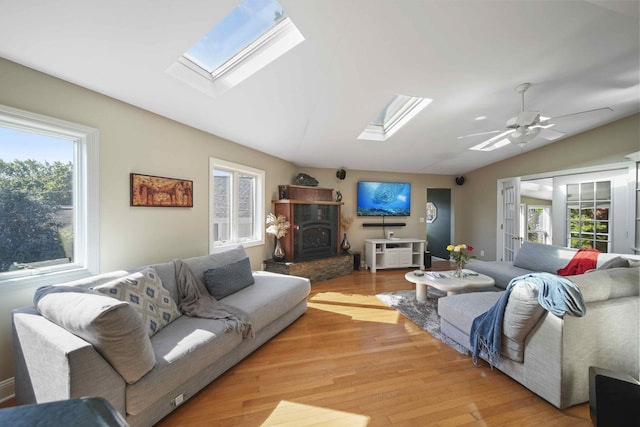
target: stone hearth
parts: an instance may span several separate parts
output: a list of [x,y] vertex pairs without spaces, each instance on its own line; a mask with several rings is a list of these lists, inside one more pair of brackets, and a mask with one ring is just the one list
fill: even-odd
[[353,270],[353,255],[339,255],[337,256],[299,262],[276,262],[272,260],[265,260],[265,270],[271,272],[297,276],[309,278],[312,283],[318,282],[346,275],[351,274]]

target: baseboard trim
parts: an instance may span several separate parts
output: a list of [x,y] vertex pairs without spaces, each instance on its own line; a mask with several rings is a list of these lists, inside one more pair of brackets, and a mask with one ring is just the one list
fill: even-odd
[[15,393],[15,381],[13,377],[5,380],[0,381],[0,403],[10,399],[14,397]]

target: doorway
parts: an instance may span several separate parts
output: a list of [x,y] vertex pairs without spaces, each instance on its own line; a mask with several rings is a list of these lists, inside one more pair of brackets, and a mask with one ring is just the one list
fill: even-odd
[[449,252],[445,249],[451,242],[451,189],[447,188],[427,188],[426,225],[427,247],[430,252],[432,257],[436,257],[449,260]]

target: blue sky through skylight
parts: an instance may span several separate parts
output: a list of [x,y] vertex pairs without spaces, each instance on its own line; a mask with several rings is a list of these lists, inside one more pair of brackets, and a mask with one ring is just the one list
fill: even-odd
[[285,15],[282,8],[276,0],[245,0],[240,4],[208,33],[186,52],[184,56],[196,63],[210,73],[234,56],[244,48],[254,41],[281,20]]

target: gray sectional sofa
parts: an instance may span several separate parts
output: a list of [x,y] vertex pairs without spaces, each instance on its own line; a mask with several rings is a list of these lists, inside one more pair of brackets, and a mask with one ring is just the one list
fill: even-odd
[[[175,307],[182,307],[183,289],[176,279],[176,262],[170,262],[143,267],[137,271],[122,271],[104,274],[37,293],[36,305],[13,310],[15,387],[17,404],[39,403],[88,396],[104,397],[133,426],[151,426],[293,322],[306,311],[310,282],[305,278],[259,271],[246,273],[247,260],[243,247],[225,252],[182,260],[184,265],[212,291],[211,286],[220,286],[223,297],[218,300],[234,315],[216,320],[176,313]],[[148,280],[161,286],[160,292],[146,292],[159,298],[149,318],[135,314],[133,305],[108,296]],[[226,277],[244,277],[245,283],[240,286],[220,278],[220,273]],[[127,295],[133,301],[138,301],[137,296]]]
[[[542,309],[538,304],[536,289],[524,280],[517,283],[510,294],[503,320],[501,360],[497,368],[558,408],[564,408],[588,401],[588,370],[591,365],[630,375],[638,379],[640,364],[640,318],[640,278],[639,255],[598,254],[598,269],[567,277],[580,288],[587,310],[584,318],[565,315],[562,319]],[[488,262],[474,260],[467,264],[466,268],[494,277],[497,287],[487,292],[475,292],[443,297],[438,303],[442,334],[471,349],[469,337],[473,320],[495,304],[512,278],[531,272],[542,271],[553,273],[566,266],[576,250],[532,243],[525,243],[513,263],[492,261]]]

